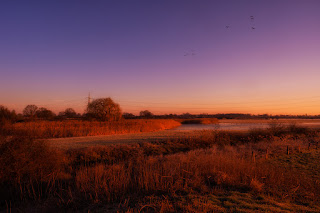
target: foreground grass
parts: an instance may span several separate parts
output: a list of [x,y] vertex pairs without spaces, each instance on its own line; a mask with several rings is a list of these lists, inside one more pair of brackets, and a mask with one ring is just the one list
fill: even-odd
[[53,208],[60,211],[101,212],[206,212],[210,211],[219,212],[254,212],[258,211],[281,212],[320,212],[319,162],[320,154],[317,148],[318,132],[292,128],[282,129],[257,130],[246,133],[240,133],[209,131],[203,131],[191,137],[170,140],[158,142],[127,145],[118,145],[66,151],[52,149],[42,142],[28,138],[18,137],[9,138],[3,137],[0,144],[0,197],[2,209],[46,212]]
[[75,120],[65,121],[37,121],[17,123],[13,125],[8,125],[4,127],[2,131],[10,135],[27,135],[36,138],[52,138],[75,137],[84,136],[107,135],[111,135],[128,133],[149,132],[162,130],[166,129],[170,129],[182,125],[178,122],[173,120],[167,119],[133,119],[131,120],[122,120],[118,122],[108,122],[86,121],[79,121]]

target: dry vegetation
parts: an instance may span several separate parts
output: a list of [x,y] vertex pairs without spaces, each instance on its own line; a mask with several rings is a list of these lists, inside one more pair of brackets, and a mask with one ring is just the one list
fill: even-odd
[[53,209],[57,211],[106,212],[206,212],[254,212],[258,211],[279,212],[320,212],[320,164],[320,152],[318,148],[319,132],[296,126],[285,127],[275,125],[266,130],[253,130],[249,132],[234,132],[202,131],[190,137],[157,142],[126,145],[116,145],[65,151],[54,149],[43,142],[27,137],[2,137],[0,144],[0,200],[1,210],[30,212],[39,211],[44,212]]
[[3,127],[2,131],[10,135],[28,135],[37,138],[52,138],[73,137],[84,136],[107,135],[122,134],[129,133],[148,132],[169,129],[176,127],[180,125],[180,123],[176,121],[168,119],[137,119],[133,120],[123,120],[116,122],[83,121],[72,120],[66,121],[35,121],[25,122],[13,124],[9,124]]

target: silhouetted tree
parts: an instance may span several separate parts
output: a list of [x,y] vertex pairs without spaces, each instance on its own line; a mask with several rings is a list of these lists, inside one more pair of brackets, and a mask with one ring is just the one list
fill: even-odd
[[196,116],[191,114],[187,112],[188,113],[184,113],[179,116],[182,118],[187,118],[185,119],[191,118],[195,118]]
[[36,115],[37,117],[42,119],[49,120],[53,119],[55,116],[55,115],[52,111],[47,109],[47,108],[42,107],[40,108],[36,111]]
[[140,114],[141,117],[149,118],[153,117],[153,113],[152,113],[148,110],[143,110],[145,111],[141,111]]
[[68,118],[73,118],[77,117],[77,114],[73,108],[67,108],[64,112],[64,116]]
[[110,98],[99,98],[101,99],[96,99],[89,103],[87,109],[87,117],[92,118],[94,118],[101,121],[117,121],[121,119],[122,117],[121,107]]
[[127,119],[131,119],[135,118],[135,115],[131,113],[123,113],[123,118]]
[[36,113],[38,109],[39,108],[35,105],[28,105],[24,108],[23,113],[23,115],[28,118],[30,119],[34,119],[36,117]]

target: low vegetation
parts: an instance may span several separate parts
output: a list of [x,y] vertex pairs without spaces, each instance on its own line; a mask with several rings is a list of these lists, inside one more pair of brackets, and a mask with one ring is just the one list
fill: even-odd
[[48,146],[45,141],[40,141],[26,136],[0,137],[0,182],[1,210],[32,212],[37,211],[46,212],[55,207],[56,211],[107,212],[233,212],[254,212],[258,211],[277,212],[320,212],[320,195],[319,168],[320,153],[318,146],[319,135],[318,131],[295,126],[286,127],[280,126],[274,126],[266,130],[255,130],[243,132],[200,131],[189,137],[156,142],[125,145],[114,145],[94,148],[62,151]]
[[90,136],[101,135],[122,134],[129,133],[148,132],[169,129],[176,127],[180,125],[180,123],[176,121],[168,119],[133,119],[131,120],[121,120],[116,122],[82,121],[73,120],[61,121],[31,121],[5,125],[2,130],[4,132],[8,135],[26,135],[31,136],[35,138],[54,138],[69,137]]

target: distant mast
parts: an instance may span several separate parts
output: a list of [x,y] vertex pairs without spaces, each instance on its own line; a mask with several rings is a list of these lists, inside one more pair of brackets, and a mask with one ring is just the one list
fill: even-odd
[[89,105],[91,101],[90,91],[88,94],[88,107]]

